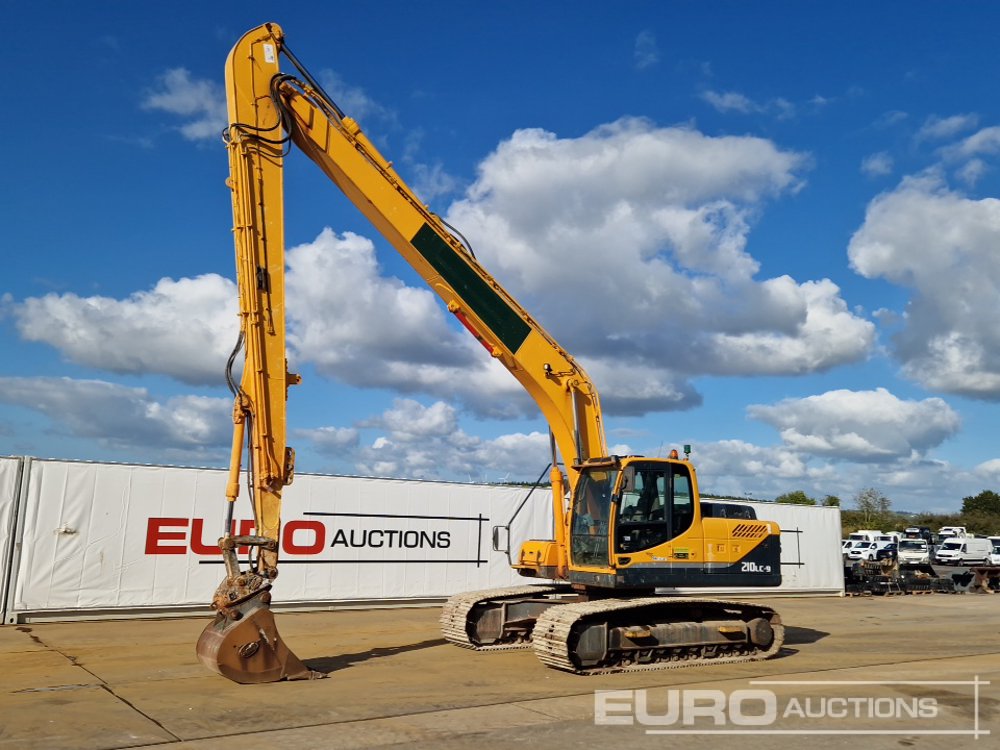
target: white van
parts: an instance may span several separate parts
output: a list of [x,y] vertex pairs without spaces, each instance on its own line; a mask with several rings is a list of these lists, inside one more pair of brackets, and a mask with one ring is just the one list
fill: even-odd
[[876,537],[883,534],[882,531],[861,529],[853,533],[849,534],[849,540],[854,541],[865,541],[869,542],[874,541]]
[[950,526],[943,526],[938,531],[938,537],[942,539],[942,540],[947,537],[967,537],[966,527]]
[[887,533],[879,534],[875,536],[874,540],[878,545],[879,549],[883,548],[887,545],[893,543],[899,544],[900,538],[898,532],[889,532]]
[[993,548],[987,539],[980,538],[952,537],[944,541],[935,554],[935,562],[946,564],[987,564]]

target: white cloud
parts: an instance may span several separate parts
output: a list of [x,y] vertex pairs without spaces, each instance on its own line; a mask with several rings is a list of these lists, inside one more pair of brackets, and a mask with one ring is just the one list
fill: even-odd
[[464,364],[470,361],[470,352],[457,347],[451,339],[441,308],[430,290],[405,286],[400,280],[381,276],[372,241],[349,231],[339,236],[327,227],[314,241],[289,249],[286,256],[288,265],[286,280],[289,314],[293,322],[288,342],[296,355],[350,380],[364,382],[381,378],[371,365],[400,361],[408,363]]
[[980,154],[994,155],[1000,152],[1000,126],[991,126],[980,130],[962,140],[943,149],[943,154],[947,159],[958,160],[973,157]]
[[650,30],[643,30],[637,36],[635,42],[633,57],[636,68],[642,70],[650,67],[659,62],[659,51],[655,35]]
[[[699,375],[800,374],[822,370],[864,357],[873,344],[874,324],[849,312],[837,286],[827,280],[798,282],[786,276],[757,281],[758,262],[745,251],[752,220],[767,199],[798,189],[809,158],[756,137],[709,137],[689,128],[660,128],[632,118],[603,126],[577,139],[562,139],[541,130],[518,131],[480,164],[479,177],[447,217],[468,236],[485,264],[595,377],[607,412],[634,414],[687,407],[700,402],[690,380]],[[536,413],[516,380],[451,321],[432,291],[383,275],[369,239],[326,229],[314,241],[287,251],[288,346],[292,365],[312,362],[322,374],[356,386],[425,394],[463,404],[481,416],[506,417]],[[235,287],[219,276],[163,282],[123,300],[55,294],[13,305],[23,337],[49,343],[75,362],[120,373],[163,373],[190,383],[216,382],[236,334]]]
[[906,112],[895,110],[891,110],[880,115],[873,123],[873,127],[880,130],[891,128],[907,120],[909,116]]
[[973,129],[978,123],[978,115],[970,113],[968,114],[956,115],[943,118],[933,115],[928,117],[916,134],[916,140],[939,140],[951,138],[963,131]]
[[59,350],[62,355],[74,363],[114,373],[139,375],[154,372],[168,375],[186,383],[198,385],[222,383],[224,363],[235,342],[239,330],[235,284],[213,273],[189,279],[162,279],[149,291],[137,292],[122,300],[102,296],[80,297],[74,294],[49,294],[39,298],[30,298],[12,306],[19,333],[25,340],[45,343]]
[[795,105],[786,99],[780,97],[771,100],[766,107],[774,112],[777,119],[784,120],[793,118],[796,114],[797,110]]
[[693,459],[705,490],[720,492],[718,486],[709,486],[711,477],[743,478],[761,480],[767,478],[770,486],[785,486],[786,482],[820,478],[829,472],[817,472],[809,467],[804,457],[798,452],[785,448],[762,447],[740,440],[726,440],[708,444],[697,444]]
[[763,102],[756,101],[745,95],[737,92],[719,92],[711,90],[700,93],[700,98],[721,113],[737,112],[741,114],[764,113],[770,113],[780,120],[790,119],[796,115],[797,109],[795,105],[786,99],[779,97]]
[[[952,510],[957,497],[978,492],[982,484],[1000,475],[1000,459],[982,464],[971,473],[942,462],[924,459],[917,448],[933,448],[951,428],[947,406],[935,412],[935,398],[919,402],[898,400],[883,391],[855,393],[833,392],[810,399],[777,403],[767,420],[787,424],[796,432],[815,429],[816,440],[768,447],[737,440],[694,444],[693,461],[698,470],[701,492],[768,500],[786,492],[801,489],[817,499],[832,493],[848,503],[861,489],[872,486],[908,498],[905,506],[897,502],[895,507],[905,510]],[[439,402],[425,405],[409,399],[398,399],[384,413],[349,428],[331,427],[299,432],[343,472],[366,475],[480,481],[535,480],[549,460],[548,436],[540,432],[503,434],[493,438],[479,438],[461,429],[455,407]],[[848,450],[830,448],[851,428],[880,455],[876,457],[863,452],[861,461],[851,440],[840,441]],[[861,412],[868,406],[876,411],[872,425],[865,424]],[[636,452],[632,445],[617,444],[611,450],[620,454]],[[930,418],[931,426],[904,423]],[[374,436],[359,441],[361,431]],[[846,407],[848,414],[838,415],[839,406]],[[809,409],[818,409],[818,417],[810,416]],[[823,450],[809,452],[818,444]]]
[[453,407],[443,402],[437,402],[428,407],[410,399],[396,399],[392,408],[386,411],[378,418],[365,423],[369,426],[376,426],[388,430],[393,440],[409,442],[418,441],[428,438],[447,438],[459,432],[457,413]]
[[434,479],[456,479],[486,481],[535,479],[549,460],[549,442],[547,434],[538,432],[505,434],[489,440],[471,435],[460,428],[456,408],[443,402],[436,402],[427,407],[412,399],[396,399],[391,407],[379,416],[363,421],[359,427],[377,431],[378,435],[366,445],[358,444],[355,429],[345,430],[310,431],[308,435],[321,453],[341,463],[348,462],[352,471],[364,475]]
[[320,453],[329,454],[338,456],[345,453],[350,453],[358,448],[360,434],[357,428],[325,427],[312,429],[299,429],[294,431],[294,436],[311,441]]
[[978,475],[982,476],[984,480],[995,484],[1000,482],[1000,458],[994,458],[981,463],[975,467],[974,472]]
[[828,495],[838,496],[847,508],[860,490],[874,486],[887,494],[895,510],[912,511],[953,512],[960,497],[976,493],[1000,474],[1000,460],[994,463],[987,462],[973,471],[967,471],[943,461],[930,460],[916,453],[898,457],[887,456],[879,461],[853,461],[849,458],[830,456],[817,457],[784,445],[773,447],[755,445],[737,439],[712,443],[695,443],[692,458],[698,470],[701,493],[770,500],[783,493],[800,490],[819,500]]
[[467,334],[448,325],[445,312],[430,289],[406,286],[401,280],[382,276],[371,240],[349,232],[339,236],[327,228],[312,242],[290,249],[287,254],[289,270],[286,277],[289,323],[288,345],[292,362],[312,362],[323,375],[360,387],[381,387],[405,393],[424,393],[457,399],[480,413],[506,417],[533,411],[529,401],[516,381]]
[[142,101],[143,108],[162,111],[185,118],[187,122],[180,127],[181,135],[190,140],[201,140],[219,137],[228,122],[225,96],[221,86],[212,80],[193,80],[189,71],[183,68],[176,68],[167,71],[159,78],[157,90],[149,92]]
[[741,295],[736,302],[745,306],[746,316],[740,320],[736,310],[732,311],[733,319],[726,322],[731,329],[738,325],[753,326],[757,330],[721,331],[709,334],[693,352],[700,356],[700,370],[707,373],[752,375],[807,374],[856,361],[866,355],[874,344],[874,325],[852,314],[839,294],[839,288],[829,280],[796,284],[790,277],[784,276],[766,281]]
[[157,401],[144,389],[127,387],[102,381],[39,377],[27,378],[0,378],[0,402],[33,410],[50,418],[58,430],[74,437],[95,440],[104,447],[124,451],[134,461],[137,454],[147,454],[147,460],[216,459],[226,456],[224,447],[230,440],[232,417],[232,399],[184,395]]
[[425,133],[423,129],[418,128],[409,131],[405,138],[401,162],[405,165],[405,169],[396,168],[422,201],[429,204],[439,197],[454,193],[462,187],[462,181],[457,177],[447,172],[441,160],[436,160],[429,164],[422,161],[420,157]]
[[688,409],[701,404],[702,397],[685,378],[658,363],[647,364],[643,362],[641,356],[603,357],[590,356],[586,363],[587,372],[600,387],[600,402],[603,411],[609,414],[639,416],[652,411],[667,411]]
[[720,92],[709,90],[701,93],[700,98],[719,112],[731,112],[748,113],[761,111],[761,107],[748,97],[737,92]]
[[[327,228],[315,241],[287,250],[286,298],[289,354],[292,368],[312,362],[321,374],[360,387],[381,387],[407,393],[421,392],[456,399],[484,416],[507,417],[536,413],[528,397],[514,379],[467,334],[447,324],[446,314],[430,289],[409,287],[397,279],[381,276],[371,240],[349,233],[339,236]],[[239,332],[236,284],[217,275],[209,274],[191,279],[161,279],[152,290],[135,293],[121,300],[106,297],[51,294],[19,303],[7,298],[2,308],[15,319],[21,338],[48,344],[76,364],[124,375],[162,374],[192,385],[222,385],[224,365]]]
[[940,398],[931,398],[920,401],[904,401],[882,388],[871,391],[836,390],[801,399],[788,399],[773,405],[752,405],[748,407],[748,414],[777,428],[786,447],[800,453],[846,459],[858,462],[882,462],[890,458],[908,458],[914,453],[921,454],[937,446],[957,432],[960,426],[959,416]]
[[975,158],[970,160],[956,170],[955,174],[958,179],[967,186],[971,188],[975,186],[979,181],[990,169],[982,159]]
[[460,185],[459,179],[448,173],[440,162],[429,165],[424,163],[413,163],[410,167],[413,177],[411,185],[414,191],[424,203],[429,203],[438,197],[454,193]]
[[933,390],[991,399],[1000,399],[1000,331],[983,311],[1000,307],[1000,258],[995,250],[1000,244],[1000,200],[989,198],[973,200],[948,189],[933,175],[905,179],[897,188],[874,199],[868,207],[864,223],[851,239],[848,251],[853,269],[867,278],[881,278],[913,290],[902,330],[893,338],[894,354],[901,363],[904,375]]
[[396,122],[396,114],[389,108],[383,105],[370,96],[363,88],[349,84],[336,72],[329,69],[323,69],[318,75],[318,80],[325,91],[343,112],[357,121],[363,123],[374,120],[380,120],[392,123]]
[[862,173],[870,177],[875,177],[888,175],[892,173],[894,165],[893,159],[888,153],[883,151],[869,155],[862,160],[861,169]]
[[[781,151],[768,141],[749,137],[712,138],[687,128],[657,128],[642,120],[621,120],[571,140],[540,130],[518,131],[483,162],[465,200],[454,203],[447,217],[471,239],[482,261],[595,376],[604,402],[611,405],[620,394],[630,413],[694,404],[686,377],[703,374],[806,373],[864,357],[874,340],[874,325],[849,313],[835,285],[826,280],[799,284],[787,277],[755,281],[759,263],[744,250],[751,219],[765,199],[798,188],[807,159],[801,154]],[[634,377],[627,396],[618,389],[628,383],[627,370],[639,368],[643,375]],[[659,378],[646,378],[649,370],[658,370]]]

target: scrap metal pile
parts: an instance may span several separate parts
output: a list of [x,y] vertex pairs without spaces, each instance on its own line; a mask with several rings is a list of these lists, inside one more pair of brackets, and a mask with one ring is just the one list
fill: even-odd
[[929,564],[899,564],[897,560],[881,560],[879,561],[862,561],[845,568],[845,595],[852,596],[951,593],[958,593],[968,589],[969,581],[963,583],[954,576],[940,577]]

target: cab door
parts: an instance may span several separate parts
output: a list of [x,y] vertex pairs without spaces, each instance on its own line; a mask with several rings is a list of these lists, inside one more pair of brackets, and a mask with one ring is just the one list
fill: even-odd
[[581,471],[575,490],[570,521],[570,562],[573,569],[592,573],[609,574],[613,572],[611,566],[610,529],[612,525],[612,493],[620,471],[616,469]]
[[680,462],[638,462],[628,466],[624,471],[616,524],[614,552],[619,555],[628,555],[632,561],[652,560],[654,554],[658,563],[669,559],[679,562],[702,562],[703,540],[699,524],[695,523],[699,516],[696,500],[696,494],[688,467]]

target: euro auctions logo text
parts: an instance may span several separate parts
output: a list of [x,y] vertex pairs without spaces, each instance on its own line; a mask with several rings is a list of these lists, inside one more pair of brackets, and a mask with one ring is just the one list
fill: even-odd
[[797,718],[801,719],[896,718],[903,716],[922,719],[933,719],[939,714],[936,698],[899,698],[862,696],[840,697],[791,697],[780,701],[774,691],[762,689],[746,689],[729,692],[711,689],[670,689],[662,692],[641,690],[595,691],[595,723],[602,725],[638,724],[646,726],[700,725],[748,727],[772,726],[778,719]]
[[[447,550],[452,546],[451,531],[444,529],[367,528],[363,529],[332,528],[322,521],[297,519],[286,522],[281,528],[280,545],[283,553],[298,555],[319,555],[328,549],[415,550]],[[152,517],[148,519],[145,549],[146,555],[187,554],[221,556],[221,551],[216,543],[217,537],[211,539],[204,520],[199,518]],[[232,533],[238,536],[253,535],[255,522],[245,519],[233,522]],[[239,554],[246,554],[248,548],[239,548]]]
[[[976,678],[971,680],[927,681],[783,681],[753,680],[750,688],[732,690],[667,688],[627,690],[597,690],[594,694],[594,723],[603,726],[634,726],[642,728],[646,734],[684,735],[702,734],[841,735],[966,735],[977,739],[991,733],[980,723],[979,706],[981,687],[991,684]],[[970,722],[968,712],[946,711],[948,703],[940,703],[934,692],[934,685],[948,686],[945,693],[952,702],[956,691],[966,691],[972,709]],[[761,686],[766,684],[786,686],[780,692]],[[918,690],[899,686],[919,686]]]

